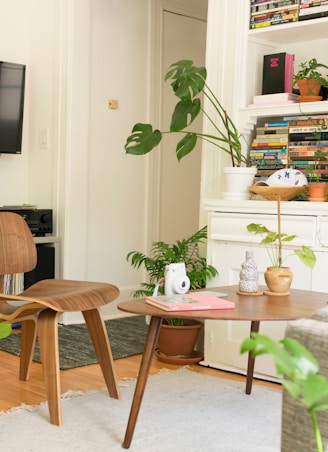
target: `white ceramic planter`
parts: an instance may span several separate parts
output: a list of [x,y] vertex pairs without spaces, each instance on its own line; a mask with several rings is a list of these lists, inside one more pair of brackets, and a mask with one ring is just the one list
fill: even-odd
[[245,199],[250,199],[251,194],[248,188],[250,186],[253,184],[255,175],[257,171],[257,167],[224,167],[223,171],[225,175],[226,183],[226,192],[223,193],[223,198],[232,200]]

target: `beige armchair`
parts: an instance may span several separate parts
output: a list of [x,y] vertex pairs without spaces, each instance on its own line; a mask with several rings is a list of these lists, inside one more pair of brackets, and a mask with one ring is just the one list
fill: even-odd
[[[295,400],[284,390],[283,392],[282,415],[282,429],[281,452],[315,452],[317,451],[312,423],[310,416],[303,405],[299,402]],[[320,373],[328,379],[328,306],[320,310],[316,311],[312,319],[302,319],[293,321],[288,324],[286,331],[286,336],[296,339],[312,353],[318,361],[320,365]],[[328,411],[322,411],[318,413],[318,420],[323,440],[324,450],[328,452]]]

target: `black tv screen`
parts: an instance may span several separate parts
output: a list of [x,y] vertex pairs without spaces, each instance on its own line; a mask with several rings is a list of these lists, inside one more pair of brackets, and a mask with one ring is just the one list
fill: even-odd
[[25,78],[25,65],[0,61],[0,153],[5,153],[20,154],[22,145],[23,114],[24,104]]

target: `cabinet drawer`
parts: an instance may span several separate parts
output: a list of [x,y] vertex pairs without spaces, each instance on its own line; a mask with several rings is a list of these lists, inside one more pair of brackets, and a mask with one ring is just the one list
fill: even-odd
[[317,236],[317,246],[325,248],[328,247],[328,216],[320,216],[319,218],[318,216]]
[[[265,225],[269,230],[278,231],[277,219],[277,215],[264,215],[249,213],[242,214],[226,213],[216,213],[214,212],[209,214],[209,230],[208,237],[210,240],[252,243],[258,244],[261,238],[247,231],[247,225],[251,223],[257,223]],[[281,232],[290,235],[298,235],[290,244],[290,246],[298,246],[302,245],[311,246],[315,246],[316,241],[317,219],[313,216],[299,216],[281,215]]]

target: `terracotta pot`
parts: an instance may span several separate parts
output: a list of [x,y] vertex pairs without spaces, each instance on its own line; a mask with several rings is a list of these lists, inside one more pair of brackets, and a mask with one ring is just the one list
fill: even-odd
[[300,97],[299,101],[301,102],[320,101],[323,99],[322,98],[319,94],[321,87],[319,83],[312,79],[303,79],[297,81],[300,91]]
[[187,358],[193,355],[196,343],[202,324],[201,322],[194,320],[184,320],[185,326],[179,326],[169,325],[163,322],[161,326],[158,340],[159,352],[169,357],[182,358]]
[[265,281],[270,292],[278,294],[283,294],[288,293],[289,289],[291,285],[293,276],[291,271],[289,267],[268,267],[264,275]]
[[325,202],[326,200],[326,196],[327,184],[324,182],[320,183],[309,183],[308,186],[309,197],[309,201],[314,202]]

